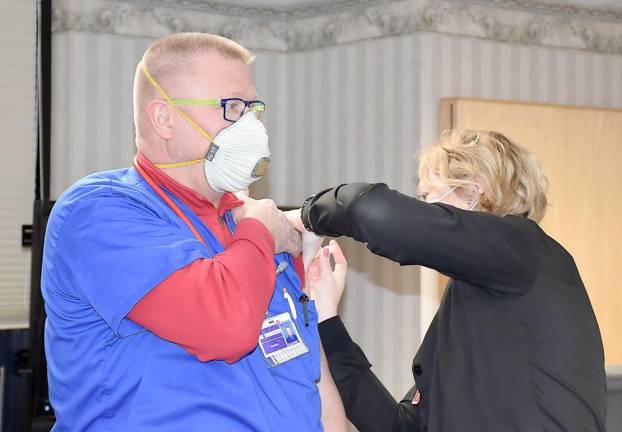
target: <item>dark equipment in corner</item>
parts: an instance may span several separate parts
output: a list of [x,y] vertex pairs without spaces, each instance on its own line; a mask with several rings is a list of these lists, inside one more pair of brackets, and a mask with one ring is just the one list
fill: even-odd
[[38,124],[37,137],[37,149],[35,173],[35,200],[33,206],[33,226],[23,228],[23,240],[31,245],[31,288],[28,348],[17,352],[17,373],[22,376],[25,389],[23,407],[20,411],[24,416],[15,420],[16,431],[49,431],[54,423],[54,414],[48,399],[47,370],[44,349],[44,326],[46,316],[40,286],[44,237],[48,218],[54,203],[50,198],[51,145],[51,99],[52,51],[52,0],[39,0],[38,5],[37,113]]

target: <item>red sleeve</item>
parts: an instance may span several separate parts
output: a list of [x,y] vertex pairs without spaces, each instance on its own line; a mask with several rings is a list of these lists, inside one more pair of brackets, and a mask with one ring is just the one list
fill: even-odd
[[294,263],[294,268],[300,279],[301,283],[301,289],[304,290],[306,281],[305,280],[305,274],[304,263],[302,258],[302,254],[301,254],[296,257],[293,257]]
[[252,219],[243,219],[238,224],[229,247],[222,253],[211,259],[200,259],[170,275],[140,300],[128,314],[128,318],[144,327],[160,337],[180,345],[201,361],[222,360],[233,363],[256,347],[262,322],[273,292],[275,280],[274,243],[270,234],[260,221]]

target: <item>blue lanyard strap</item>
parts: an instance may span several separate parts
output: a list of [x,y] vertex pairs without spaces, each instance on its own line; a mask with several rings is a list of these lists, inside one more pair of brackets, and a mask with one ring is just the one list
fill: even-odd
[[228,210],[224,215],[224,220],[231,234],[233,235],[235,231],[236,225],[236,223],[233,217],[231,210]]

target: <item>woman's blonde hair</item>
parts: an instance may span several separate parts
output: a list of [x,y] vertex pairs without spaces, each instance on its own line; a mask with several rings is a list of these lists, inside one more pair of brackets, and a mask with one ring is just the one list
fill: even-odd
[[437,175],[442,183],[452,187],[459,187],[471,192],[483,188],[479,204],[483,210],[499,215],[523,215],[539,223],[546,213],[548,182],[542,171],[539,163],[531,153],[502,134],[494,131],[474,130],[454,131],[450,130],[443,133],[436,144],[424,150],[419,156],[420,163],[419,170],[420,178],[428,179],[431,174]]

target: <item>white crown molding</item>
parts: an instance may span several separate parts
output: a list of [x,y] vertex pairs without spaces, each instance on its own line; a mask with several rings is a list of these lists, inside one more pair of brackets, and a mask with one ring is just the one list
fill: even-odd
[[[297,8],[262,8],[234,5],[206,0],[141,0],[145,3],[148,3],[154,6],[165,6],[193,10],[210,13],[222,14],[228,16],[237,16],[269,18],[287,19],[327,15],[360,8],[400,1],[401,0],[340,0]],[[131,2],[136,0],[120,0],[126,2]]]
[[235,40],[250,48],[286,51],[307,49],[374,38],[399,35],[422,31],[480,38],[504,42],[569,48],[607,53],[622,54],[622,10],[597,10],[540,3],[536,1],[496,0],[348,0],[311,8],[279,11],[271,9],[246,8],[199,0],[55,0],[53,14],[53,31],[88,31],[158,38],[172,32],[193,31],[217,33]]
[[618,7],[602,8],[589,8],[582,6],[577,6],[549,3],[544,3],[537,1],[523,0],[519,1],[515,0],[471,0],[470,3],[480,4],[511,9],[517,9],[547,14],[572,16],[604,20],[622,21],[622,8]]

